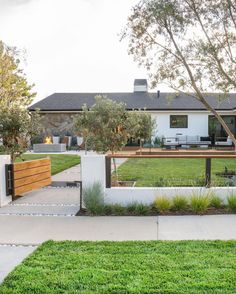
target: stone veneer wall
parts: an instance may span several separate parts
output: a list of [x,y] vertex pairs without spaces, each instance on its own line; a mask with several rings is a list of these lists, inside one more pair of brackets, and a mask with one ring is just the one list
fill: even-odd
[[68,131],[73,132],[73,117],[78,114],[76,113],[40,113],[41,117],[42,133],[45,134],[51,135],[56,132],[62,135],[66,133]]

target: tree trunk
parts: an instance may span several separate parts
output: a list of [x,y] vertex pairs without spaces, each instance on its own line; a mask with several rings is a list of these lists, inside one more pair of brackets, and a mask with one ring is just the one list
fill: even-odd
[[140,156],[142,153],[142,142],[140,138]]
[[115,185],[118,186],[118,178],[117,167],[116,162],[114,156],[112,159],[113,163],[115,178]]
[[85,155],[87,155],[87,139],[85,139]]

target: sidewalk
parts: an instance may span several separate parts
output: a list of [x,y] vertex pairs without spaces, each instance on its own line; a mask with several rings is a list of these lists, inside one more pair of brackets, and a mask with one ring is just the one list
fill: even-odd
[[0,244],[39,244],[49,239],[56,240],[89,240],[91,241],[104,240],[116,241],[129,240],[214,240],[218,239],[223,240],[236,239],[236,215],[195,216],[189,216],[133,217],[88,217],[82,216],[78,217],[52,216],[34,216],[0,215],[0,225],[1,229],[0,240]]
[[236,214],[230,215],[209,215],[199,216],[195,215],[191,216],[163,216],[159,217],[159,232],[158,239],[163,240],[229,240],[233,239],[236,240]]

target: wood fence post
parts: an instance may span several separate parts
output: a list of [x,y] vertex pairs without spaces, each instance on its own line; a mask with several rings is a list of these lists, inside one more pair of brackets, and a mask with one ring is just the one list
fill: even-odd
[[111,158],[107,156],[105,158],[105,163],[106,179],[106,188],[111,188]]
[[205,186],[208,188],[210,188],[211,184],[211,158],[206,158],[205,165]]

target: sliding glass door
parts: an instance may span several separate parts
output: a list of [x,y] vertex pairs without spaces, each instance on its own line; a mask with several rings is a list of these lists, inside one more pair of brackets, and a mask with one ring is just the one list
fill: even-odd
[[[228,136],[227,134],[221,125],[218,121],[214,116],[209,116],[209,125],[208,123],[209,129],[209,134],[210,136],[215,135],[215,137],[222,138],[227,138]],[[236,116],[229,115],[229,116],[224,115],[222,117],[233,134],[236,135]]]

